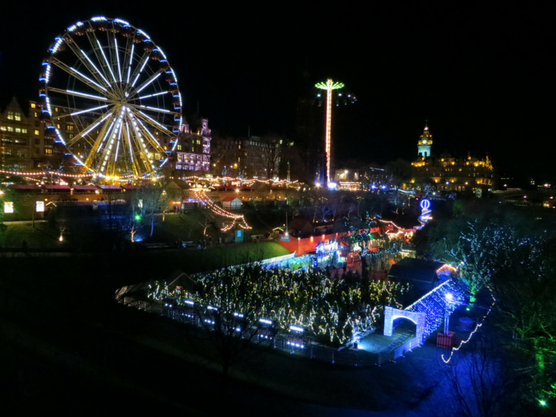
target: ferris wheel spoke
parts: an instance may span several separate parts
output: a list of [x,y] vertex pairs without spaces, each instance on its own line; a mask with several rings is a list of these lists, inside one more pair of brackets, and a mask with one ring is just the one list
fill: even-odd
[[128,154],[130,159],[132,171],[137,176],[140,171],[140,166],[138,162],[135,157],[135,153],[133,147],[134,147],[132,134],[129,134],[129,127],[128,129],[127,144]]
[[[105,114],[100,116],[94,120],[81,131],[70,140],[68,141],[67,146],[70,147],[77,143],[81,139],[85,140],[91,147],[94,145],[95,141],[90,138],[89,135],[92,131],[98,127],[112,115],[112,111]],[[101,132],[104,130],[107,123],[101,128]]]
[[99,159],[98,153],[102,150],[102,146],[105,142],[112,132],[116,124],[115,112],[114,111],[109,114],[113,117],[107,118],[102,128],[94,141],[90,151],[85,162],[85,166],[92,166],[94,161]]
[[[107,29],[106,34],[106,46],[101,50],[101,54],[114,82],[110,87],[116,96],[121,98],[123,94],[122,85],[122,77],[121,72],[119,48],[116,35]],[[102,43],[97,39],[98,46]]]
[[98,39],[94,31],[87,31],[87,39],[89,43],[90,47],[94,54],[96,58],[96,62],[98,63],[98,68],[100,69],[99,74],[102,74],[102,78],[106,80],[108,84],[112,83],[107,79],[110,78],[110,73],[105,70],[110,68],[110,66],[105,66],[106,62],[106,58],[102,52],[103,48]]
[[120,123],[108,148],[108,152],[106,156],[107,157],[106,162],[107,160],[106,167],[106,172],[113,176],[117,174],[117,164],[118,154],[120,146],[122,139],[122,135],[123,127],[122,129],[121,118]]
[[[157,141],[149,130],[145,128],[144,124],[138,119],[130,112],[129,115],[131,120],[136,123],[133,124],[138,135],[145,138],[147,143],[141,141],[140,145],[142,148],[143,154],[143,159],[144,163],[148,166],[150,171],[154,171],[153,161],[149,154],[157,154],[165,155],[165,150],[163,146]],[[151,148],[147,150],[147,144]]]
[[133,97],[136,94],[138,94],[147,87],[159,77],[161,76],[163,72],[159,71],[155,73],[141,84],[137,89],[129,95]]
[[129,117],[138,137],[145,137],[148,143],[153,150],[153,151],[158,152],[163,154],[165,153],[165,149],[153,135],[146,127],[140,119],[134,117],[133,113],[129,112]]
[[80,81],[96,91],[102,94],[108,95],[109,93],[108,89],[107,89],[91,79],[74,68],[67,65],[58,59],[53,57],[50,62],[54,65],[62,70],[68,74],[72,77]]
[[[134,175],[137,175],[136,167],[134,161],[132,148],[131,141],[131,136],[129,124],[126,121],[125,126],[125,133],[123,137],[122,146],[122,153],[124,156],[123,160],[125,165],[125,172],[132,171]],[[128,157],[129,155],[129,161],[131,164],[131,168],[128,164]]]
[[133,108],[137,110],[149,111],[152,112],[166,114],[171,114],[175,113],[175,111],[149,106],[129,103],[128,105]]
[[99,106],[82,110],[77,111],[69,114],[69,116],[73,116],[72,117],[77,115],[87,113],[91,113],[98,110],[105,108],[106,108],[110,105],[107,104],[105,105]]
[[69,90],[65,90],[54,87],[48,87],[48,91],[50,92],[54,92],[66,95],[95,100],[107,102],[109,98],[94,95],[77,91]]
[[96,43],[96,47],[95,51],[98,50],[106,67],[108,70],[112,80],[115,84],[117,82],[116,78],[113,73],[111,64],[108,60],[104,51],[104,47],[102,45],[94,32],[92,32],[92,36],[93,36]]
[[122,81],[122,71],[120,63],[120,58],[118,42],[116,37],[114,37],[114,44],[115,48],[114,49],[114,53],[116,57],[116,61],[118,73],[118,77],[120,84]]
[[[131,48],[129,54],[129,61],[127,61],[127,70],[126,83],[128,86],[130,82],[131,72],[133,61],[135,45],[132,39],[131,41]],[[130,42],[128,39],[128,43]],[[126,48],[127,52],[128,48]],[[126,58],[124,55],[124,59]]]
[[133,81],[129,87],[128,86],[129,90],[128,93],[130,93],[134,87],[138,80],[141,74],[149,61],[150,56],[150,52],[146,51],[141,58],[133,72],[131,78]]
[[173,132],[171,131],[165,126],[155,120],[140,110],[137,110],[133,112],[137,117],[143,120],[148,124],[156,128],[164,131],[169,134],[173,134]]
[[81,139],[84,139],[91,144],[92,141],[88,140],[87,137],[91,132],[112,115],[109,111],[108,113],[102,115],[95,120],[84,129],[73,137],[72,139],[67,142],[67,146],[70,147],[76,143]]
[[77,44],[73,38],[68,34],[67,36],[70,40],[65,39],[65,43],[88,71],[99,85],[101,85],[106,88],[111,86],[110,84],[88,56],[84,52]]
[[131,100],[129,101],[143,100],[154,97],[162,95],[169,94],[170,92],[165,90],[157,93],[147,95],[134,98]]
[[151,147],[157,151],[162,153],[163,154],[165,153],[165,149],[146,127],[140,119],[136,119],[137,125],[138,125],[137,129],[145,136]]
[[[128,135],[128,146],[132,164],[133,168],[136,172],[141,172],[141,161],[146,169],[150,171],[154,170],[154,168],[150,162],[148,155],[148,151],[145,146],[142,137],[141,133],[137,127],[133,120],[128,110],[127,119],[131,121],[132,131],[131,129],[132,134]],[[130,132],[129,128],[127,132]]]

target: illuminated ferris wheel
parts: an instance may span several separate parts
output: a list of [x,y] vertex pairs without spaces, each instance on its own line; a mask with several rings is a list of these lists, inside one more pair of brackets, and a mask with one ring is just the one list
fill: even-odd
[[42,100],[43,118],[56,141],[63,143],[79,164],[100,177],[111,179],[124,178],[155,178],[159,169],[163,166],[177,143],[177,134],[182,123],[181,98],[175,74],[164,53],[145,32],[132,26],[124,20],[95,17],[87,21],[77,22],[56,38],[42,64],[43,70],[40,79],[42,86],[39,92]]

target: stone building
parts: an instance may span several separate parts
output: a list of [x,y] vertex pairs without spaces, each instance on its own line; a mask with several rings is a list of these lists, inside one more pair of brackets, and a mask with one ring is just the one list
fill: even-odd
[[0,113],[0,170],[25,172],[44,169],[52,158],[54,146],[53,139],[45,137],[44,127],[40,120],[40,110],[37,102],[29,101],[23,107],[14,96],[7,106],[3,107]]
[[411,185],[417,189],[424,189],[428,187],[433,187],[438,191],[475,191],[479,189],[487,191],[492,190],[495,182],[495,170],[488,156],[483,159],[470,156],[457,158],[453,157],[449,154],[445,154],[438,156],[433,156],[432,151],[432,137],[427,125],[418,142],[418,158],[411,163],[412,167],[412,172]]
[[172,172],[171,176],[178,179],[194,175],[203,175],[208,174],[210,170],[211,144],[212,139],[211,130],[208,126],[208,119],[201,119],[201,125],[196,132],[191,130],[188,124],[183,125],[178,137],[178,143],[171,157],[169,166]]
[[247,139],[221,139],[215,140],[213,153],[212,170],[215,175],[248,178],[269,179],[279,176],[280,159],[281,157],[282,140],[278,138],[263,138],[252,136]]

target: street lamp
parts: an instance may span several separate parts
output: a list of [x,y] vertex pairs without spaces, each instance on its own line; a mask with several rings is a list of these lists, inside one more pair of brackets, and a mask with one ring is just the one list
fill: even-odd
[[450,311],[452,309],[449,307],[453,306],[454,301],[454,297],[452,293],[448,293],[445,295],[446,301],[444,320],[444,334],[447,335],[449,334]]

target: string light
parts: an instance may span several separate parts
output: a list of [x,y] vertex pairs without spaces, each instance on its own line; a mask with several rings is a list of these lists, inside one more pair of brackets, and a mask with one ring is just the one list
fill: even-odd
[[76,178],[89,178],[94,176],[94,173],[84,174],[70,174],[60,173],[56,171],[50,171],[26,172],[1,170],[0,169],[0,174],[4,174],[22,176],[26,176],[30,177],[37,176],[41,176],[54,175],[63,177]]
[[223,209],[214,203],[206,194],[206,190],[202,188],[196,188],[191,190],[192,191],[196,199],[200,200],[204,205],[208,206],[211,211],[218,215],[232,220],[232,223],[221,228],[222,232],[226,232],[233,228],[236,223],[241,228],[247,230],[253,228],[247,224],[245,219],[243,215],[237,215]]
[[264,184],[274,186],[291,188],[300,189],[302,184],[298,180],[290,181],[286,179],[271,179],[263,180],[255,178],[248,179],[244,179],[237,177],[221,176],[223,177],[213,177],[187,176],[185,177],[179,177],[181,180],[193,183],[201,181],[210,183],[214,186],[220,186],[220,183],[231,183],[232,186],[245,186],[249,187],[256,183]]
[[462,340],[458,346],[452,348],[448,359],[445,359],[444,354],[441,355],[443,361],[447,364],[450,362],[455,352],[459,350],[463,345],[468,343],[472,338],[473,336],[484,323],[486,319],[492,310],[496,302],[492,289],[487,284],[487,287],[493,300],[490,307],[483,317],[482,316],[481,322],[476,324],[475,329],[471,332],[469,336],[466,340]]

